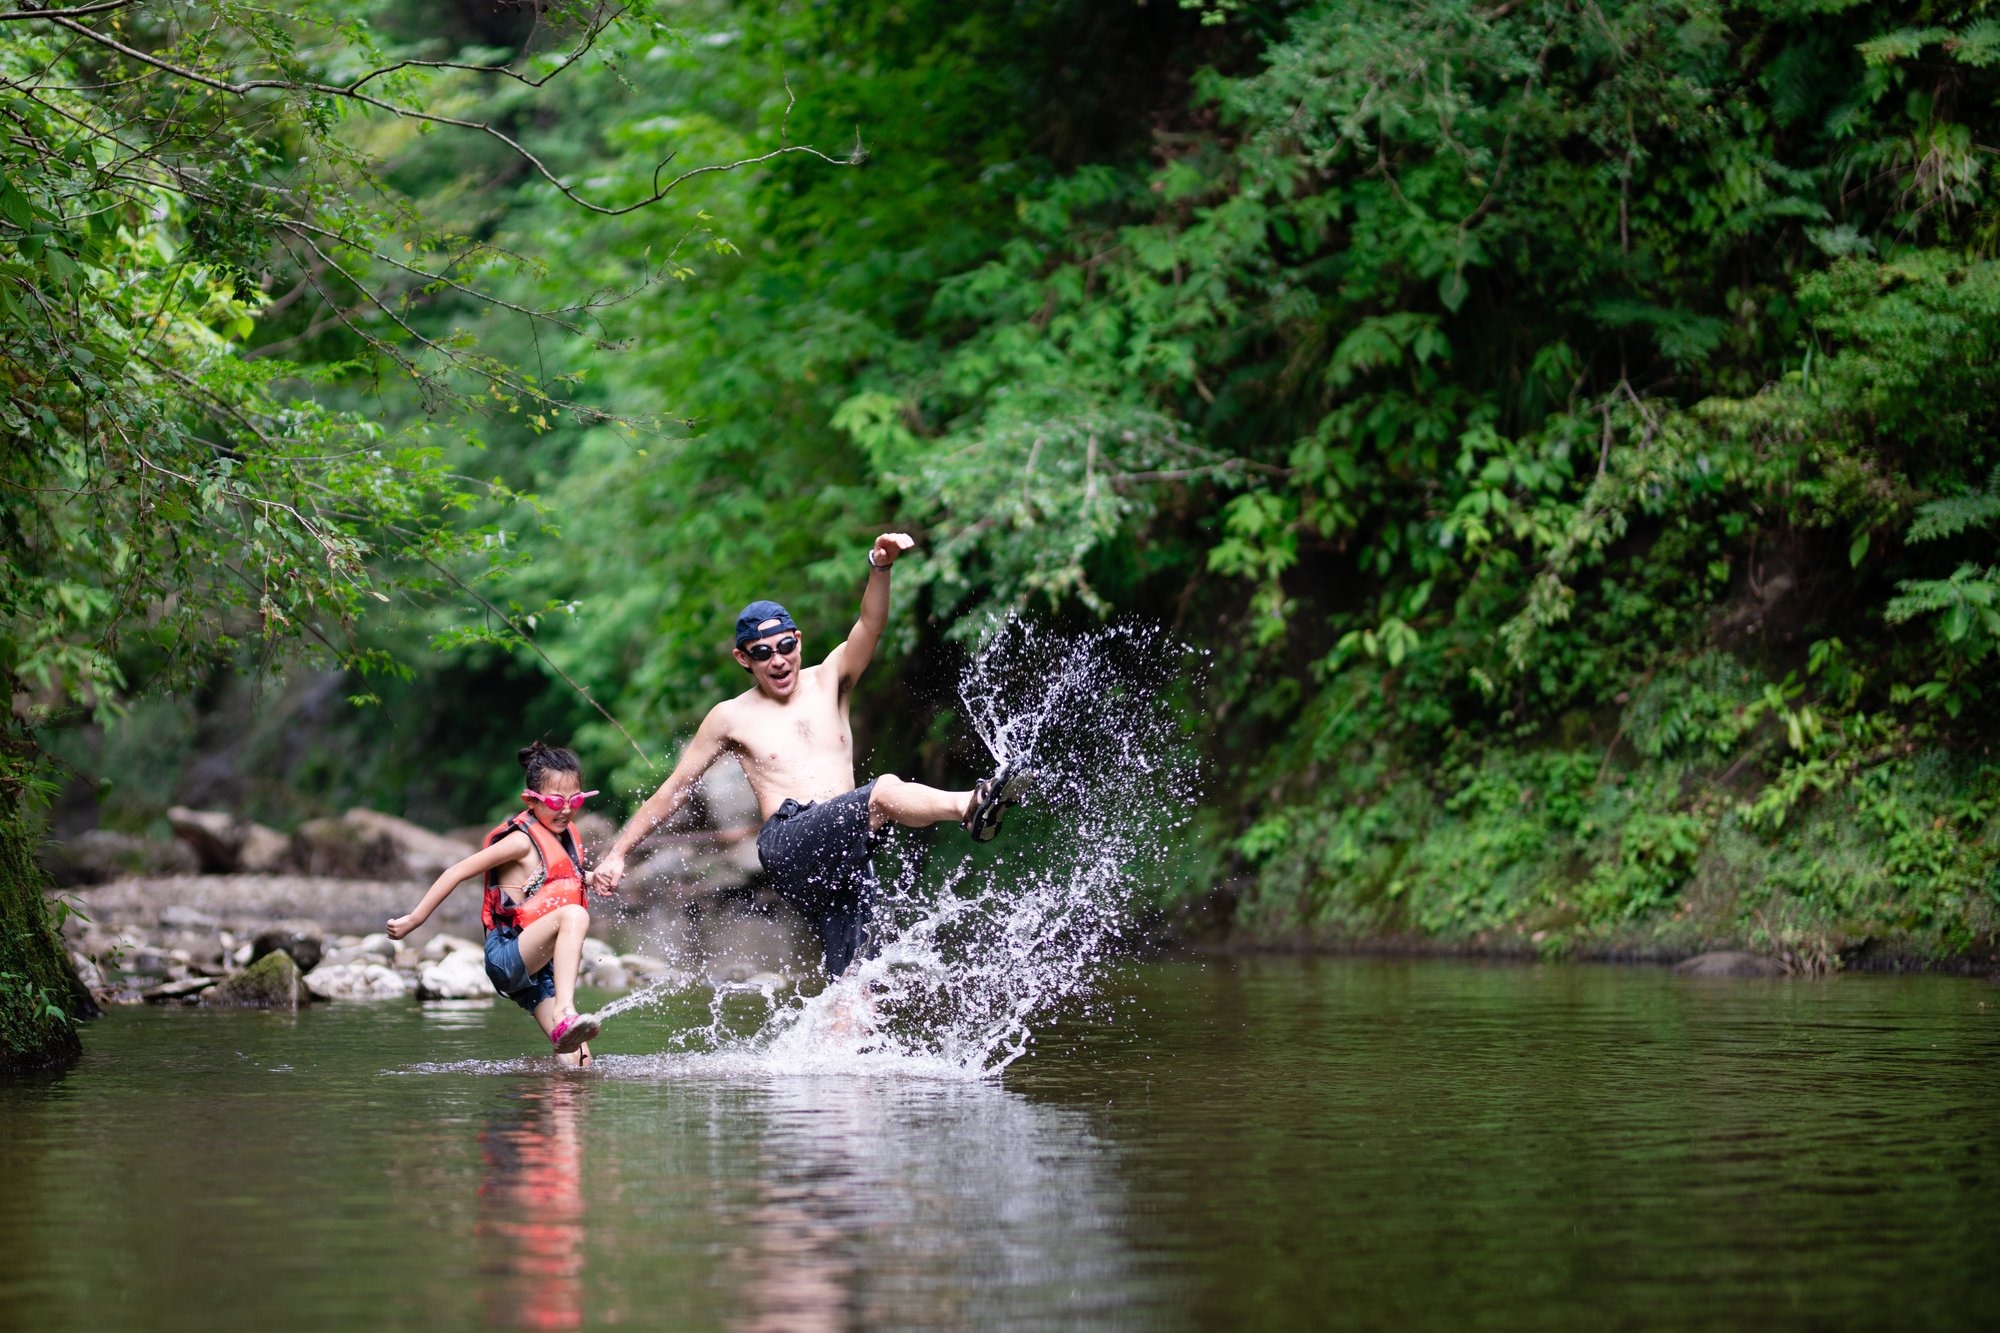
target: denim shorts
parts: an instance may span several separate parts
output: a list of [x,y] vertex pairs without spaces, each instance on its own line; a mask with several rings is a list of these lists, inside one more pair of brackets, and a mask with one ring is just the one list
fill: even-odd
[[541,1001],[555,996],[553,960],[532,974],[528,973],[518,943],[519,927],[497,927],[487,932],[485,943],[485,966],[488,977],[498,993],[513,1000],[531,1014]]

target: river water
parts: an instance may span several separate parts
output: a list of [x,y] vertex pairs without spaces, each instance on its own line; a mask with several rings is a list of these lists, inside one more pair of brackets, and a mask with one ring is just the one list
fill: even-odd
[[11,1328],[111,1330],[671,1327],[675,1329],[1991,1328],[2000,1293],[2000,987],[1956,978],[1843,976],[1821,981],[1680,980],[1655,969],[1254,957],[1124,964],[1103,977],[1096,1001],[1037,1031],[1029,1052],[993,1079],[904,1072],[797,1076],[708,1054],[660,1055],[672,1034],[709,1018],[705,995],[630,1013],[605,1032],[598,1071],[565,1075],[531,1051],[531,1024],[509,1005],[326,1004],[299,1014],[126,1008],[89,1027],[86,1058],[65,1073],[0,1082],[0,1305]]

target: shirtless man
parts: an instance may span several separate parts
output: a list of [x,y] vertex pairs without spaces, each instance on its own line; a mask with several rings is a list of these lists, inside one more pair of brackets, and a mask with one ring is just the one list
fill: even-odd
[[876,880],[871,858],[892,823],[915,828],[955,819],[979,842],[994,837],[1005,809],[1019,804],[1030,779],[1026,771],[1006,766],[970,791],[945,791],[884,774],[856,787],[850,705],[855,684],[872,657],[889,617],[891,566],[915,541],[904,533],[880,535],[868,556],[871,569],[858,620],[846,640],[832,649],[816,667],[802,667],[803,636],[783,607],[772,601],[754,601],[738,616],[734,657],[752,678],[752,689],[712,707],[669,778],[630,820],[590,878],[593,887],[614,891],[625,874],[627,854],[684,806],[705,771],[727,752],[739,758],[765,819],[758,839],[758,854],[774,888],[819,930],[828,976],[839,977],[865,948]]

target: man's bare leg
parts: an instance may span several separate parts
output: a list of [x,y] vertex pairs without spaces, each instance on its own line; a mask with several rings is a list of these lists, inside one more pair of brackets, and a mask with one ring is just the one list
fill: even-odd
[[875,779],[869,802],[871,830],[878,831],[890,822],[913,828],[925,827],[944,821],[961,822],[967,817],[976,795],[973,791],[951,792],[908,781],[886,774]]

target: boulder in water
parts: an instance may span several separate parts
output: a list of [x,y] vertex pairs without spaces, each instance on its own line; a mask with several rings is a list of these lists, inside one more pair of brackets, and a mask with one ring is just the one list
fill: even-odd
[[282,950],[274,950],[260,958],[242,971],[215,984],[206,991],[202,1003],[213,1006],[292,1008],[310,1001],[310,993],[301,983],[300,973],[291,956]]
[[1769,977],[1786,975],[1787,969],[1777,960],[1747,952],[1735,951],[1717,951],[1694,956],[1676,964],[1673,969],[1674,975],[1716,977]]
[[372,963],[324,963],[305,976],[304,985],[317,997],[328,1000],[367,1000],[401,998],[407,991],[403,978],[391,968],[376,962]]
[[605,941],[595,938],[586,938],[582,944],[581,959],[584,966],[588,967],[603,959],[616,957],[616,951]]
[[460,950],[449,953],[444,959],[420,972],[417,992],[420,999],[469,999],[492,995],[493,988],[486,974],[483,952]]
[[581,978],[582,984],[605,990],[626,990],[631,986],[631,977],[615,957],[604,957],[590,965]]
[[258,933],[253,942],[251,957],[252,964],[274,952],[286,952],[301,972],[309,972],[319,965],[324,955],[324,933],[318,922],[306,919],[274,921]]

